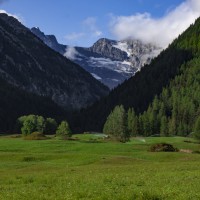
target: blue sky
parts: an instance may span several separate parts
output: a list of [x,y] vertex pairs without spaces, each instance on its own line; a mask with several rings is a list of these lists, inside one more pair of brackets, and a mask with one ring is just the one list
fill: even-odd
[[[123,25],[131,26],[137,29],[138,25],[133,24],[139,15],[139,22],[140,24],[147,20],[152,20],[157,21],[161,19],[165,19],[169,14],[174,12],[181,5],[187,2],[195,2],[199,5],[196,0],[122,0],[47,0],[0,0],[0,10],[5,10],[9,13],[17,15],[22,19],[24,24],[30,28],[34,26],[40,27],[41,30],[47,34],[54,34],[60,43],[72,45],[85,46],[91,46],[98,38],[104,37],[114,39],[123,39],[123,34],[127,36],[134,35],[134,30],[131,30],[124,34],[120,28],[127,29]],[[196,18],[195,14],[194,18]]]

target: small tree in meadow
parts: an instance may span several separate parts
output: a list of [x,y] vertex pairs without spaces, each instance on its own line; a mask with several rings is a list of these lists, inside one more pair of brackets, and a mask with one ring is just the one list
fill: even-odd
[[56,136],[62,137],[63,138],[67,138],[71,137],[72,134],[68,123],[67,121],[62,121],[60,125],[58,127],[56,132]]
[[104,125],[103,132],[108,135],[109,135],[114,138],[122,142],[125,142],[129,140],[130,136],[130,135],[127,129],[127,116],[124,108],[121,104],[121,106],[116,106],[112,112],[110,114],[107,119],[107,120]]
[[34,132],[38,132],[42,133],[44,132],[45,122],[44,118],[42,116],[32,115],[28,115],[30,116],[26,116],[25,121],[24,119],[23,125],[21,129],[22,134],[25,136],[29,135]]

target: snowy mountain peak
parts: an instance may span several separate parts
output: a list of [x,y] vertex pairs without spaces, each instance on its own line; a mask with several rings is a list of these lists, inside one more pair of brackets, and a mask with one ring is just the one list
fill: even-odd
[[150,63],[152,59],[158,55],[162,49],[152,44],[146,44],[138,40],[133,40],[129,39],[120,41],[111,40],[106,38],[102,38],[93,44],[90,48],[76,47],[71,47],[64,45],[59,44],[56,39],[52,36],[46,35],[39,30],[32,29],[32,32],[42,39],[48,46],[57,51],[82,67],[87,71],[94,77],[109,87],[112,88],[116,87],[116,86],[132,76],[138,71],[146,64]]

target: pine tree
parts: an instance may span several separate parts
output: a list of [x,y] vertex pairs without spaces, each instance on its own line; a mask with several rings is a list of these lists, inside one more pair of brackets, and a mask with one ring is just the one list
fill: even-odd
[[168,136],[168,124],[166,116],[163,116],[161,119],[160,134],[162,136]]
[[130,137],[129,133],[127,129],[127,117],[126,112],[123,106],[122,105],[120,106],[116,106],[113,111],[112,111],[108,117],[103,129],[103,131],[104,133],[109,135],[114,138],[122,142],[124,142],[128,141]]
[[128,111],[127,122],[128,120],[127,124],[128,122],[128,130],[130,135],[133,136],[137,136],[139,134],[138,130],[139,132],[138,128],[139,130],[138,123],[138,119],[133,108],[130,108]]
[[177,130],[176,123],[174,118],[173,118],[169,120],[168,129],[169,135],[172,136],[176,135]]

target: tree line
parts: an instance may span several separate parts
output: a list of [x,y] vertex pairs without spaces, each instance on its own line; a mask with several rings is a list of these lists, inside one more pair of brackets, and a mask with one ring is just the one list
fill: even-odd
[[[136,114],[133,108],[128,109],[127,113],[122,105],[118,106],[117,105],[107,118],[103,128],[103,133],[110,136],[113,139],[117,140],[121,142],[125,142],[129,141],[130,137],[143,136],[147,137],[150,136],[173,136],[177,135],[182,136],[186,136],[190,135],[196,139],[200,140],[200,116],[196,117],[191,127],[187,124],[182,123],[184,122],[179,122],[172,118],[163,115],[163,108],[156,110],[150,108],[146,113],[146,110],[143,114],[137,115]],[[155,102],[159,102],[158,99],[154,101],[154,105],[158,105]],[[187,127],[188,129],[181,129],[183,127]],[[181,132],[175,132],[179,130]],[[188,130],[190,131],[187,133]],[[177,122],[177,124],[174,123]]]
[[46,135],[55,134],[57,135],[55,136],[67,137],[71,137],[72,132],[71,131],[69,125],[67,121],[62,121],[58,126],[58,124],[55,119],[51,118],[46,118],[46,120],[43,116],[35,115],[29,115],[25,116],[22,116],[17,119],[16,124],[15,130],[18,132],[20,132],[23,136],[27,136],[35,132],[38,132]]
[[[193,135],[197,137],[195,138],[200,138],[200,56],[182,65],[180,69],[180,74],[175,77],[170,83],[169,86],[164,88],[159,96],[155,96],[152,102],[147,109],[147,110],[137,115],[133,108],[130,108],[127,113],[127,119],[126,126],[129,133],[132,136],[140,135],[145,136],[157,135],[166,136],[184,136]],[[117,116],[113,116],[115,112],[115,108],[114,110],[109,116],[104,126],[105,131],[106,133],[109,126],[109,132],[114,132],[115,130],[111,128],[113,125],[113,121],[111,124],[111,119],[117,122],[116,118]]]

